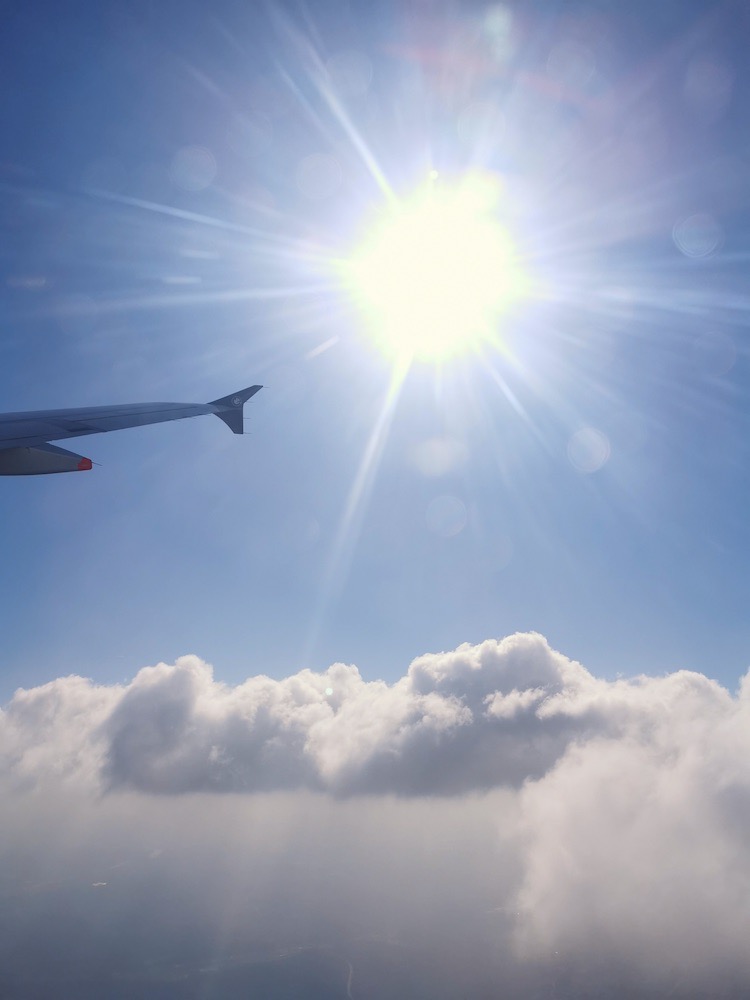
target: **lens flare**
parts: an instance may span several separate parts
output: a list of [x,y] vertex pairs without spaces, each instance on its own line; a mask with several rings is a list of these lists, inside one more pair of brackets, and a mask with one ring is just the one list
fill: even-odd
[[430,181],[406,201],[391,203],[380,213],[363,240],[347,260],[341,262],[341,274],[345,284],[362,313],[373,340],[385,354],[401,364],[417,360],[437,363],[467,352],[489,342],[501,347],[498,322],[511,303],[527,291],[527,284],[509,234],[498,219],[500,188],[495,178],[472,174],[454,187],[444,187],[433,174]]

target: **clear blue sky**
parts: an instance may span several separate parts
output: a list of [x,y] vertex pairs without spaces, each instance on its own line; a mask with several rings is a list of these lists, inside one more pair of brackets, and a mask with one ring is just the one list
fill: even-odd
[[[396,678],[413,656],[519,630],[539,630],[559,649],[600,675],[694,667],[732,686],[750,662],[747,294],[750,84],[736,4],[684,3],[530,3],[493,8],[473,4],[327,3],[281,7],[212,3],[21,5],[5,19],[0,45],[1,393],[2,410],[153,400],[205,401],[258,381],[267,386],[247,407],[249,436],[238,438],[209,418],[85,439],[79,446],[101,466],[86,474],[0,481],[3,614],[1,697],[72,671],[106,682],[130,677],[143,665],[195,651],[227,682],[264,671],[276,677],[339,660],[356,663],[367,677]],[[432,171],[452,179],[471,167],[504,178],[508,226],[542,292],[515,306],[502,325],[504,350],[411,369],[366,463],[393,374],[354,308],[320,262],[345,255],[368,215],[382,200],[378,171],[403,199]]]

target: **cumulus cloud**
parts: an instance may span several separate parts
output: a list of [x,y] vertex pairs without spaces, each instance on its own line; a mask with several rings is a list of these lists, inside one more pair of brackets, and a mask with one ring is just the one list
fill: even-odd
[[750,838],[750,680],[734,695],[702,674],[683,671],[660,677],[602,681],[531,633],[419,657],[395,683],[364,680],[355,667],[337,663],[321,674],[304,671],[279,681],[260,675],[227,687],[196,656],[143,669],[125,686],[102,686],[73,676],[15,695],[0,716],[0,903],[0,967],[11,970],[0,991],[24,993],[44,940],[52,997],[55,979],[84,990],[83,955],[96,954],[97,990],[113,969],[133,983],[132,956],[139,956],[138,989],[152,977],[177,976],[212,989],[231,995],[230,969],[244,968],[244,986],[285,995],[274,976],[310,976],[327,996],[495,996],[500,982],[507,996],[661,996],[746,996],[750,987]]
[[[306,669],[281,681],[258,675],[231,689],[213,679],[211,667],[192,656],[142,669],[125,688],[103,688],[79,678],[65,678],[31,691],[18,691],[2,719],[9,746],[6,764],[21,782],[59,773],[89,779],[96,774],[107,789],[128,788],[154,793],[253,792],[303,788],[337,794],[451,795],[515,784],[544,774],[574,738],[617,724],[617,711],[608,711],[608,694],[584,668],[551,650],[541,635],[518,635],[416,659],[395,684],[363,680],[356,667],[337,663],[319,675]],[[46,720],[43,744],[38,743],[42,720]]]

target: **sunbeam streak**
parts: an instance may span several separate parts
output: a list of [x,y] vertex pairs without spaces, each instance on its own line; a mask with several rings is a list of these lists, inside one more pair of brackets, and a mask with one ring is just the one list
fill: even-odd
[[[359,130],[326,79],[328,75],[325,65],[310,41],[299,33],[286,16],[278,15],[284,33],[293,46],[297,56],[304,67],[318,94],[322,99],[333,118],[343,130],[347,138],[381,191],[390,202],[395,201],[395,195],[383,171]],[[281,73],[298,101],[305,107],[311,119],[319,129],[323,129],[322,120],[302,94],[291,76],[281,67]]]
[[367,504],[377,473],[381,457],[386,444],[399,396],[408,372],[408,366],[402,365],[393,368],[384,401],[370,434],[345,505],[328,559],[327,566],[320,588],[320,594],[306,647],[306,657],[310,656],[313,651],[325,618],[346,577],[358,539]]
[[103,191],[93,190],[88,192],[91,196],[103,201],[143,210],[185,222],[192,223],[230,233],[235,233],[255,242],[251,244],[256,254],[261,247],[265,256],[270,257],[275,255],[288,262],[294,259],[310,259],[318,252],[300,238],[281,234],[269,228],[263,229],[251,227],[220,218],[134,197],[130,197]]

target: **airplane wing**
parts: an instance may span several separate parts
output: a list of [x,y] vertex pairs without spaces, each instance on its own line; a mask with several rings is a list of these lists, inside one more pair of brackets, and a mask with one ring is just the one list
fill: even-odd
[[89,459],[49,444],[53,441],[208,414],[215,414],[237,434],[243,434],[243,408],[245,403],[263,387],[255,385],[204,404],[161,402],[0,414],[0,475],[28,475],[68,471],[82,471],[92,468]]

